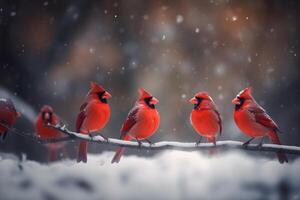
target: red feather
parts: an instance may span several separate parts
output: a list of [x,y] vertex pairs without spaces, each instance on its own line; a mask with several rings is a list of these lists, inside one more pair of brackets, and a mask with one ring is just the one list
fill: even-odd
[[123,125],[121,129],[121,139],[123,139],[127,133],[128,132],[129,132],[132,127],[136,124],[137,120],[137,114],[139,110],[139,107],[134,107],[129,113],[126,120]]
[[[260,137],[269,136],[273,143],[276,144],[281,145],[279,138],[277,133],[279,130],[277,125],[266,112],[255,100],[251,95],[251,88],[247,88],[239,93],[236,98],[232,99],[232,103],[235,104],[234,119],[238,127],[247,135],[253,138]],[[284,152],[279,151],[277,154],[280,163],[288,162],[288,158]],[[250,141],[246,143],[248,144],[250,142]]]
[[[87,145],[88,145],[86,141],[81,141],[79,144],[79,150],[78,154],[77,161],[78,162],[82,161],[86,163],[87,161]],[[88,104],[87,102],[86,102],[82,104],[80,108],[80,112],[77,117],[76,124],[76,129],[79,133],[82,126],[84,120],[86,116],[85,111],[85,109]]]
[[250,112],[254,114],[256,122],[257,122],[266,127],[270,128],[274,130],[278,130],[279,129],[277,125],[265,111],[263,108],[259,107],[255,108],[253,108],[249,109]]
[[219,112],[215,109],[214,110],[218,117],[218,122],[220,127],[220,131],[219,132],[221,136],[222,130],[222,120]]
[[86,101],[85,103],[81,105],[80,110],[80,112],[77,117],[76,124],[76,128],[77,132],[80,132],[81,127],[84,120],[86,116],[85,113],[85,109],[87,105]]

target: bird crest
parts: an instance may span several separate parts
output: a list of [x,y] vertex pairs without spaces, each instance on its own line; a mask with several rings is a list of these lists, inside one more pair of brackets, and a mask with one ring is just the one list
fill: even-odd
[[248,87],[246,88],[240,92],[237,96],[247,98],[251,98],[252,96],[251,97],[252,91],[252,87]]
[[104,92],[105,90],[102,86],[95,82],[90,82],[90,89],[91,87],[90,93],[93,93]]
[[46,112],[53,113],[53,108],[51,106],[45,105],[44,105],[41,110],[41,112]]
[[154,96],[152,94],[148,92],[143,88],[139,88],[139,90],[138,90],[140,95],[139,99],[143,99],[148,98]]
[[195,97],[201,98],[204,99],[211,99],[208,93],[203,91],[196,93]]

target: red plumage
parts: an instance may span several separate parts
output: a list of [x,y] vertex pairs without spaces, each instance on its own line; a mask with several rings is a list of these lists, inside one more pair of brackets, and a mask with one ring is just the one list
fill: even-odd
[[[63,137],[63,133],[55,129],[46,126],[47,124],[56,125],[60,123],[60,119],[59,118],[54,112],[52,107],[50,106],[44,105],[46,106],[43,106],[38,116],[37,117],[35,125],[36,131],[39,137],[42,139],[56,138]],[[65,144],[61,142],[59,143],[47,144],[48,154],[48,160],[50,161],[54,161],[58,159],[58,152],[64,145]]]
[[[237,95],[237,97],[232,100],[232,103],[235,104],[234,119],[237,125],[241,131],[252,138],[264,137],[267,136],[271,139],[274,144],[281,144],[278,135],[279,129],[277,125],[260,105],[254,99],[251,94],[251,88],[246,88]],[[277,156],[280,163],[288,162],[288,159],[285,153],[281,152],[277,152]]]
[[[121,139],[125,140],[129,140],[134,139],[138,141],[146,139],[150,137],[155,133],[159,126],[160,121],[160,117],[155,107],[158,102],[158,100],[145,90],[141,88],[139,91],[140,95],[135,105],[131,110],[128,115],[126,120],[122,126],[121,131]],[[120,146],[116,151],[116,152],[111,162],[119,162],[121,157],[124,152],[125,148]]]
[[10,129],[16,122],[17,118],[21,116],[22,115],[18,112],[17,112],[15,107],[11,99],[4,98],[0,98],[0,139],[2,142],[6,138],[9,127]]
[[[83,134],[90,134],[88,133],[99,131],[104,128],[109,120],[110,116],[110,108],[106,100],[112,96],[101,86],[94,82],[91,82],[91,88],[86,97],[85,102],[81,105],[79,114],[78,114],[76,122],[76,130]],[[79,144],[79,149],[78,153],[77,162],[87,162],[87,153],[88,143],[85,141],[81,141]]]
[[204,136],[209,142],[216,143],[216,137],[219,132],[221,135],[222,127],[222,121],[219,112],[218,112],[215,104],[212,99],[208,94],[207,92],[198,92],[190,101],[194,106],[194,108],[191,113],[190,118],[190,122],[193,127],[201,137]]

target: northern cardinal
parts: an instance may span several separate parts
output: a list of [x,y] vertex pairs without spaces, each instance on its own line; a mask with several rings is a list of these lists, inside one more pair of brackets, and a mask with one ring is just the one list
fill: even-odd
[[21,116],[21,114],[20,113],[16,111],[15,107],[11,99],[4,98],[0,98],[0,140],[3,141],[4,141],[7,135],[8,129],[13,126],[16,122],[17,118]]
[[[87,95],[85,101],[80,108],[80,112],[77,117],[76,126],[77,131],[83,134],[89,134],[92,132],[101,131],[99,130],[103,129],[109,120],[110,116],[110,108],[107,102],[107,99],[111,98],[111,95],[101,86],[94,82],[90,82],[90,90]],[[88,143],[85,141],[81,141],[79,145],[79,150],[77,160],[77,162],[87,162],[87,147]]]
[[[154,134],[158,128],[160,121],[160,117],[158,112],[154,106],[159,102],[154,96],[141,87],[139,90],[139,97],[134,106],[130,111],[125,122],[124,123],[121,129],[121,139],[128,141],[134,139],[140,143],[141,140],[145,140],[149,142],[148,138]],[[119,163],[120,159],[124,152],[125,148],[120,146],[116,151],[116,152],[111,162],[114,163],[114,162]]]
[[[259,137],[263,138],[259,144],[260,147],[265,136],[268,136],[274,144],[281,144],[278,135],[279,129],[277,125],[266,112],[255,100],[251,94],[253,90],[249,87],[240,92],[232,101],[233,104],[235,104],[234,117],[235,122],[241,131],[251,138],[251,139],[243,144],[246,146],[254,139]],[[285,153],[281,152],[277,152],[277,156],[280,163],[288,162],[288,159]]]
[[[52,107],[47,105],[45,105],[41,108],[40,112],[37,117],[35,125],[36,131],[38,135],[41,139],[45,139],[62,137],[63,135],[64,134],[57,130],[50,127],[47,127],[48,124],[52,125],[56,125],[60,123],[60,119],[59,118],[54,112]],[[55,143],[51,144],[46,145],[48,149],[48,161],[54,161],[58,159],[58,151],[65,145],[62,143]]]
[[189,100],[194,106],[194,108],[191,113],[190,116],[190,120],[191,124],[200,136],[200,139],[198,143],[200,143],[201,139],[203,135],[208,141],[213,143],[216,144],[216,138],[217,134],[222,132],[222,121],[219,112],[218,112],[214,102],[207,92],[198,92],[194,97]]

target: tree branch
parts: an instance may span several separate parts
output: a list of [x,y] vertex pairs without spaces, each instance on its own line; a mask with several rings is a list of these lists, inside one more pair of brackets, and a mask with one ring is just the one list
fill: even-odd
[[187,143],[171,141],[163,141],[151,144],[144,142],[140,144],[138,142],[130,141],[126,141],[117,139],[109,138],[107,140],[101,136],[94,136],[86,135],[68,130],[65,126],[56,126],[48,125],[51,127],[69,136],[69,140],[79,139],[97,143],[115,146],[121,146],[131,148],[136,148],[156,150],[172,149],[183,150],[197,150],[201,149],[206,150],[212,148],[232,148],[253,151],[275,152],[282,151],[286,153],[291,154],[300,155],[300,147],[294,146],[281,145],[271,144],[263,144],[261,147],[256,144],[250,144],[246,147],[244,147],[242,142],[236,141],[229,141],[231,140],[223,141],[218,141],[215,146],[211,143],[201,143],[198,145],[195,143]]
[[12,132],[23,137],[28,138],[32,140],[41,144],[47,144],[61,142],[79,140],[85,140],[89,142],[92,142],[106,145],[119,146],[130,148],[157,150],[172,149],[188,151],[201,149],[206,150],[213,148],[239,149],[251,151],[276,152],[281,151],[290,154],[300,155],[300,147],[296,146],[292,146],[271,144],[263,144],[261,147],[256,144],[250,144],[246,147],[244,147],[242,142],[229,140],[225,141],[217,141],[215,146],[211,143],[201,143],[198,145],[195,143],[189,143],[170,141],[163,141],[151,144],[147,142],[142,142],[140,145],[138,142],[130,141],[126,141],[117,139],[109,138],[106,139],[99,135],[95,136],[90,135],[86,135],[68,130],[64,124],[63,126],[57,125],[56,126],[50,125],[46,125],[57,130],[65,134],[65,137],[56,138],[42,139],[34,134],[30,134],[18,131],[17,129],[8,127],[5,124],[1,123],[0,124],[8,129]]
[[57,138],[53,138],[43,139],[38,136],[35,135],[37,134],[33,134],[22,132],[20,131],[15,128],[10,127],[5,124],[0,122],[0,125],[6,128],[11,132],[15,134],[31,140],[41,144],[47,144],[61,142],[68,141],[76,139],[74,136],[68,136]]

